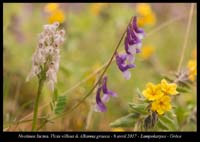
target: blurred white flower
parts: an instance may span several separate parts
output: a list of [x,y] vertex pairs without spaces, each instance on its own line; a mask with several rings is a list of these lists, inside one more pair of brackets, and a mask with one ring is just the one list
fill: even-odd
[[62,43],[63,45],[65,32],[62,28],[62,30],[57,30],[59,23],[57,22],[54,23],[49,25],[44,25],[44,31],[38,35],[38,45],[35,52],[34,53],[32,59],[32,68],[26,79],[26,81],[28,81],[33,78],[33,77],[38,75],[42,72],[44,72],[46,76],[45,75],[45,79],[50,90],[54,91],[54,85],[57,81],[57,74],[59,67],[60,55],[60,51],[59,47]]

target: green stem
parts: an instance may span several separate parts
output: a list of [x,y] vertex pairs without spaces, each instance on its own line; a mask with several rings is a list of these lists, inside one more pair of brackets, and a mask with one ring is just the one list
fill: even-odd
[[38,109],[39,99],[41,95],[42,90],[44,83],[44,79],[43,78],[39,78],[39,83],[37,95],[35,102],[34,108],[34,112],[32,126],[32,131],[36,131],[37,117],[38,117],[37,112],[38,114]]

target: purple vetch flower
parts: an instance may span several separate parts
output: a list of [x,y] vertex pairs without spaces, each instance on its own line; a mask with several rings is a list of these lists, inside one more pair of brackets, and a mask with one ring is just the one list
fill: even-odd
[[140,28],[138,28],[137,23],[137,18],[138,17],[134,16],[132,24],[132,26],[137,35],[139,39],[143,39],[143,38],[145,34],[144,30]]
[[130,79],[131,75],[130,71],[127,69],[133,68],[135,67],[134,63],[135,59],[135,54],[139,53],[141,52],[142,40],[144,36],[144,30],[138,27],[137,24],[137,19],[135,15],[132,20],[128,27],[127,28],[124,44],[125,44],[125,52],[127,53],[119,55],[117,52],[115,56],[116,58],[116,62],[118,66],[118,67],[122,72],[124,76],[127,80]]
[[138,29],[137,23],[137,19],[138,18],[134,17],[131,24],[128,26],[125,39],[125,50],[127,54],[135,54],[135,52],[138,53],[140,52],[140,49],[142,45],[141,39],[142,40],[144,36],[144,32],[143,29],[139,28]]
[[103,83],[102,88],[104,95],[102,99],[104,102],[108,102],[110,97],[110,96],[114,96],[114,97],[118,95],[116,93],[112,91],[107,89],[107,77],[106,75],[103,79]]
[[[102,83],[100,84],[97,90],[96,99],[96,109],[95,109],[96,111],[105,112],[107,109],[104,103],[108,102],[110,98],[110,96],[114,96],[114,97],[118,95],[114,92],[110,90],[108,90],[107,85],[107,77],[105,77],[107,76],[103,77]],[[102,90],[103,91],[103,95],[102,99],[100,96]]]
[[127,65],[126,60],[128,56],[127,54],[123,54],[119,55],[117,52],[116,54],[115,58],[116,56],[116,60],[119,70],[120,68],[120,72],[121,70],[124,76],[127,80],[130,79],[131,75],[130,71],[128,69],[136,67],[135,66],[135,64],[128,64]]
[[101,93],[102,88],[100,85],[97,90],[96,99],[96,111],[98,111],[105,112],[107,109],[105,105],[101,99],[100,95]]

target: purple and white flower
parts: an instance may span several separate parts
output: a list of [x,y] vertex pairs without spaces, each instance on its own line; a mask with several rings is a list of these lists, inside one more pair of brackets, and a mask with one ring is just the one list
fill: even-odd
[[[97,90],[96,99],[96,105],[95,110],[98,111],[103,112],[107,111],[107,109],[105,105],[105,102],[106,104],[109,100],[111,96],[116,97],[117,95],[116,93],[112,91],[107,88],[107,77],[105,77],[107,76],[103,77],[102,82],[99,86]],[[103,96],[101,99],[101,90],[103,92]]]
[[124,41],[125,48],[125,52],[127,53],[119,55],[116,51],[116,53],[115,58],[116,56],[116,62],[118,66],[118,67],[123,74],[126,80],[130,79],[131,75],[130,71],[127,69],[133,68],[135,67],[134,63],[135,59],[135,54],[141,52],[142,40],[145,34],[143,30],[144,29],[138,28],[137,24],[137,20],[136,16],[135,16],[128,27],[126,32],[125,43]]
[[116,55],[116,60],[118,67],[123,74],[126,80],[127,78],[127,80],[130,79],[131,75],[130,71],[128,70],[135,67],[135,64],[131,64],[130,62],[130,64],[126,63],[128,61],[126,61],[129,55],[125,54],[120,54],[120,56],[117,52]]

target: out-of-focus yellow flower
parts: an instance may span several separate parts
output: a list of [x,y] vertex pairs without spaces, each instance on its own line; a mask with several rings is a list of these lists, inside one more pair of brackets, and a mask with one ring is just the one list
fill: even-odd
[[112,131],[115,132],[123,132],[125,130],[123,128],[119,127],[117,128],[112,128]]
[[48,22],[51,24],[55,22],[63,23],[65,19],[65,16],[63,10],[59,8],[59,4],[55,3],[48,3],[44,8],[44,10],[47,14],[48,12]]
[[45,12],[50,13],[51,13],[58,9],[59,5],[56,3],[49,3],[45,6],[44,10]]
[[93,3],[95,4],[91,4],[90,7],[90,12],[94,15],[96,16],[100,14],[100,13],[103,9],[104,8],[109,5],[107,4],[109,3]]
[[176,91],[177,87],[178,86],[174,83],[169,83],[164,79],[162,79],[161,82],[161,89],[165,94],[176,95],[179,93]]
[[151,110],[154,111],[155,111],[160,115],[164,114],[165,112],[171,110],[172,107],[170,102],[171,100],[169,96],[165,95],[159,99],[154,101],[155,102],[152,102],[151,106]]
[[151,25],[151,26],[155,25],[156,21],[156,16],[154,12],[152,11],[151,6],[150,4],[142,3],[138,4],[136,6],[136,11],[138,15],[138,25],[140,26]]
[[144,16],[148,16],[150,12],[151,14],[152,12],[152,10],[150,4],[144,3],[140,3],[136,5],[136,12],[140,15]]
[[141,26],[148,25],[152,26],[155,25],[156,21],[156,18],[154,13],[153,13],[148,16],[139,16],[138,19],[138,25]]
[[157,100],[161,98],[164,94],[162,93],[161,88],[159,84],[157,85],[152,84],[154,83],[149,83],[146,85],[146,89],[142,92],[145,97],[146,98],[151,101]]
[[194,81],[196,77],[197,73],[197,66],[196,68],[197,64],[196,66],[196,60],[194,59],[190,60],[189,59],[187,66],[189,73],[189,79],[192,81]]
[[145,59],[145,60],[150,58],[155,51],[155,48],[152,46],[145,46],[143,47],[142,48],[142,52],[140,54],[141,58]]
[[48,18],[49,23],[51,23],[51,24],[55,22],[63,23],[65,19],[64,12],[60,9],[55,10],[52,14],[51,12],[51,14]]

